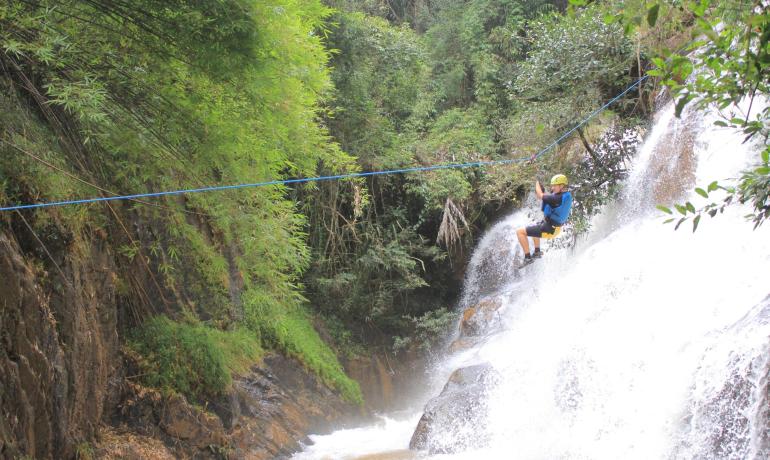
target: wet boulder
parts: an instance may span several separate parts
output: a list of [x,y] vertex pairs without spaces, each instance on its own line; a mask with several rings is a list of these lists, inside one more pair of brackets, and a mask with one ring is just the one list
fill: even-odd
[[462,337],[453,341],[449,346],[447,350],[450,354],[470,349],[476,346],[483,339],[479,337]]
[[461,337],[483,336],[491,332],[501,324],[499,315],[499,311],[502,306],[502,300],[499,298],[486,298],[471,306],[465,309],[462,316],[459,327]]
[[429,401],[410,441],[410,450],[428,450],[431,454],[456,452],[485,445],[488,441],[488,431],[486,426],[487,398],[487,387],[496,379],[497,374],[490,364],[485,363],[458,369],[451,375],[439,396]]

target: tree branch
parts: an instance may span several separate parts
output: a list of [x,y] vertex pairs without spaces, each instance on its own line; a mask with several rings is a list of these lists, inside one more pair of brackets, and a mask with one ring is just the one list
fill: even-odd
[[585,136],[584,131],[579,126],[577,130],[582,143],[586,150],[593,160],[595,164],[603,170],[609,177],[613,177],[613,173],[600,159],[589,143]]

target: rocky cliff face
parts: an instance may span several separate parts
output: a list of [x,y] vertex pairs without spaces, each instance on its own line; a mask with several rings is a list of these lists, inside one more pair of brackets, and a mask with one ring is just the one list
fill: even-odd
[[[112,379],[119,375],[114,282],[114,267],[104,247],[97,242],[55,262],[69,281],[52,290],[40,284],[40,269],[24,259],[22,249],[18,242],[0,233],[0,316],[1,320],[0,373],[2,388],[0,395],[0,443],[0,452],[5,456],[27,455],[36,458],[73,457],[78,444],[94,438],[109,397]],[[62,282],[61,276],[51,276],[48,282]]]
[[297,363],[280,355],[274,354],[268,356],[247,375],[236,379],[228,396],[218,401],[212,401],[204,408],[191,406],[180,396],[165,397],[157,391],[126,382],[122,389],[122,400],[111,413],[98,445],[94,452],[98,458],[243,458],[258,460],[286,457],[311,441],[307,438],[306,433],[324,433],[332,428],[355,422],[360,416],[358,409],[343,401]]
[[269,355],[246,375],[236,378],[228,396],[203,407],[192,406],[183,397],[165,395],[139,385],[130,360],[121,349],[121,338],[131,317],[142,314],[143,300],[121,296],[120,280],[127,279],[149,298],[162,296],[167,307],[175,302],[174,292],[159,292],[150,272],[116,266],[113,250],[101,232],[87,236],[68,235],[54,226],[49,234],[34,233],[18,215],[8,219],[6,230],[0,232],[0,458],[72,458],[92,455],[101,458],[277,458],[298,449],[308,432],[321,432],[360,414],[360,409],[346,403],[294,360],[278,355]]

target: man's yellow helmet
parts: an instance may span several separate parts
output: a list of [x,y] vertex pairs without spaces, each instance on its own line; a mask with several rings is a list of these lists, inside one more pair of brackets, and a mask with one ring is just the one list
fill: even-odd
[[567,186],[568,184],[568,180],[566,176],[562,174],[557,174],[552,177],[550,181],[550,185],[560,185]]

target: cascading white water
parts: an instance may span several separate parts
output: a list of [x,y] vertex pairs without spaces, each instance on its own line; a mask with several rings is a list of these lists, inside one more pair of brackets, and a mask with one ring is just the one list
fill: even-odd
[[[488,390],[484,424],[467,419],[467,436],[482,436],[474,428],[486,426],[484,449],[448,454],[404,453],[423,407],[399,420],[388,419],[380,425],[313,437],[316,443],[295,458],[344,459],[391,451],[396,453],[378,458],[510,458],[535,459],[768,458],[768,375],[770,360],[770,225],[755,230],[743,218],[747,208],[733,205],[715,219],[705,219],[694,234],[688,225],[674,233],[672,225],[663,225],[654,205],[675,175],[688,176],[675,186],[682,190],[735,176],[757,153],[734,131],[712,127],[710,119],[691,115],[683,121],[674,120],[670,106],[663,109],[640,152],[622,199],[595,219],[594,231],[571,250],[550,250],[520,278],[512,275],[513,228],[527,221],[526,213],[518,212],[491,229],[474,256],[463,303],[471,303],[482,295],[502,298],[503,330],[474,348],[447,358],[435,372],[433,385],[437,391],[452,369],[481,362],[490,362],[501,377]],[[687,162],[686,153],[677,147],[690,141],[696,162]],[[453,433],[450,441],[459,446],[472,445]],[[698,198],[686,194],[676,200]]]

